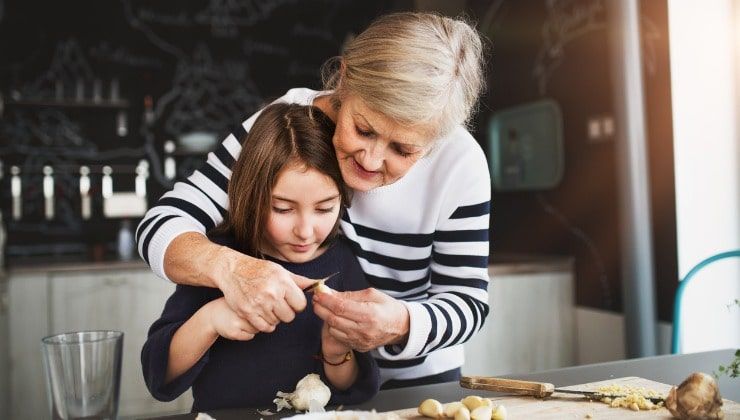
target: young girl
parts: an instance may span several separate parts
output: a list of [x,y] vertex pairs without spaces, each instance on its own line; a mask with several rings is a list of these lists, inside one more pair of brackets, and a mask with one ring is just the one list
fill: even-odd
[[[173,400],[192,386],[194,400],[193,411],[238,407],[270,407],[278,391],[292,392],[299,380],[309,373],[318,373],[332,391],[331,404],[352,404],[367,400],[377,392],[379,385],[379,369],[370,354],[356,352],[332,338],[326,325],[314,314],[310,298],[305,310],[296,314],[289,308],[272,308],[283,320],[272,332],[262,333],[231,310],[220,289],[179,285],[167,302],[161,317],[152,326],[142,352],[142,365],[147,386],[154,397],[163,401]],[[318,279],[335,274],[325,284],[336,290],[360,290],[368,287],[356,258],[344,242],[335,238],[342,208],[349,204],[349,190],[343,183],[331,140],[335,128],[333,122],[316,107],[291,104],[275,104],[263,109],[243,143],[245,147],[234,166],[228,186],[230,200],[227,219],[210,235],[211,240],[249,255],[271,260],[291,272],[309,278]]]

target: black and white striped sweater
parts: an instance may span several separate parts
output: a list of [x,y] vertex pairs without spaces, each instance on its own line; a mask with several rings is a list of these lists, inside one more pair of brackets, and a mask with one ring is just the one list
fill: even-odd
[[[487,266],[489,251],[490,176],[484,154],[474,138],[462,127],[458,127],[439,141],[432,152],[417,162],[403,178],[393,184],[354,194],[352,204],[341,221],[341,230],[350,242],[370,285],[405,303],[410,314],[410,333],[405,346],[387,346],[376,349],[373,353],[381,369],[381,381],[399,385],[411,385],[460,367],[464,360],[462,344],[481,328],[489,312]],[[146,214],[136,232],[139,252],[155,273],[164,278],[163,258],[170,241],[180,234],[193,231],[203,233],[222,222],[228,207],[227,186],[231,168],[241,149],[239,140],[249,131],[258,113],[241,124],[240,131],[232,133],[209,155],[205,165],[164,195]],[[276,101],[309,105],[320,92],[307,89],[293,89]]]

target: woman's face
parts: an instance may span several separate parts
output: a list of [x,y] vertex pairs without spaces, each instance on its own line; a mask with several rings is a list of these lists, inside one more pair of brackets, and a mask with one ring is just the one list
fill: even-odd
[[282,260],[297,263],[310,261],[321,253],[320,247],[334,227],[340,210],[341,200],[337,186],[330,177],[314,169],[291,164],[282,170],[272,191],[270,211],[268,216],[264,242],[262,251],[266,254]]
[[368,191],[381,186],[392,184],[404,176],[417,161],[427,153],[433,142],[428,127],[418,126],[410,127],[402,125],[392,119],[370,109],[357,96],[347,95],[342,101],[335,118],[336,126],[333,142],[343,179],[348,186],[357,191]]

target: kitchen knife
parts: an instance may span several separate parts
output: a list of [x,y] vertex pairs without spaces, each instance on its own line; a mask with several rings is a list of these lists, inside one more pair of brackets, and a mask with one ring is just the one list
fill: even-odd
[[306,292],[315,292],[315,291],[319,286],[323,284],[329,279],[333,277],[338,274],[339,274],[339,272],[335,272],[325,277],[320,279],[316,279],[316,281],[317,282],[303,290]]
[[[590,399],[599,400],[603,398],[615,398],[624,397],[625,395],[606,394],[601,392],[573,390],[555,388],[553,384],[501,378],[478,376],[462,376],[460,380],[460,384],[463,388],[484,390],[505,393],[543,398],[551,396],[554,392],[583,395]],[[643,397],[654,403],[664,402],[664,397],[648,397]]]

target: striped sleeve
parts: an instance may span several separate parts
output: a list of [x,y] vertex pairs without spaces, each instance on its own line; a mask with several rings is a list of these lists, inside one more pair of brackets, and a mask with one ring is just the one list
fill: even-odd
[[186,179],[175,184],[172,190],[165,193],[154,206],[150,208],[138,226],[136,233],[136,240],[139,253],[155,273],[162,278],[167,278],[164,272],[163,262],[166,249],[174,238],[186,232],[198,232],[203,234],[223,221],[228,208],[227,189],[232,167],[241,150],[240,140],[247,135],[244,127],[251,119],[243,124],[239,124],[213,152],[209,153],[206,163]]
[[[158,276],[167,279],[163,265],[165,251],[174,238],[186,232],[199,232],[205,234],[207,230],[219,224],[224,220],[228,207],[227,189],[232,167],[241,152],[241,143],[262,111],[259,110],[243,122],[238,124],[219,146],[209,154],[204,166],[197,170],[185,180],[176,183],[171,191],[166,192],[154,206],[148,210],[137,229],[136,236],[138,251],[141,256]],[[304,88],[295,88],[271,103],[284,102],[309,104],[317,92]]]
[[387,346],[378,350],[384,358],[391,360],[401,360],[420,357],[436,350],[464,343],[481,329],[489,313],[488,286],[489,282],[488,271],[490,209],[491,200],[488,167],[481,151],[468,165],[455,165],[460,171],[450,174],[449,188],[444,193],[447,203],[445,216],[440,218],[434,233],[429,271],[429,285],[426,299],[404,302],[410,314],[410,332],[405,346]]

